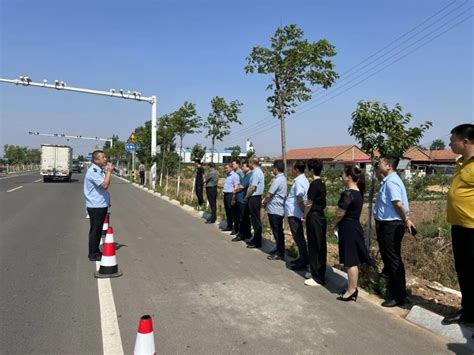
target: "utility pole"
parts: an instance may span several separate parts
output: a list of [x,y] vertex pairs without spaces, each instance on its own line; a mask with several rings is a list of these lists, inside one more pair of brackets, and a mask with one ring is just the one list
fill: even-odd
[[46,79],[41,83],[33,82],[29,76],[20,76],[19,79],[6,79],[0,78],[0,83],[7,83],[28,87],[28,86],[41,88],[54,89],[60,91],[70,91],[74,92],[104,96],[123,99],[133,100],[141,102],[147,102],[152,105],[151,116],[152,125],[151,150],[151,155],[152,157],[156,156],[156,143],[157,139],[156,134],[157,122],[157,118],[156,114],[157,110],[157,101],[156,96],[144,97],[140,92],[136,91],[131,92],[129,91],[125,92],[122,88],[117,93],[115,89],[110,89],[110,91],[103,91],[86,89],[67,86],[65,82],[57,80],[55,80],[54,84],[48,84]]

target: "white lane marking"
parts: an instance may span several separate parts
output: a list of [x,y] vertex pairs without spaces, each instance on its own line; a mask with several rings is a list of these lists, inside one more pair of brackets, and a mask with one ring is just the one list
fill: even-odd
[[10,176],[1,177],[0,180],[8,179],[17,177],[22,176],[26,176],[35,174],[39,173],[36,171],[35,172],[19,174],[9,175]]
[[[98,277],[98,289],[100,308],[101,322],[103,349],[103,354],[124,354],[117,316],[110,280],[109,278],[99,279]],[[100,262],[96,262],[96,270],[99,270]]]
[[42,178],[34,181],[35,183],[38,182],[42,181],[43,179]]
[[19,189],[23,188],[23,186],[19,186],[19,187],[14,188],[7,191],[5,192],[9,193],[7,192],[12,192]]

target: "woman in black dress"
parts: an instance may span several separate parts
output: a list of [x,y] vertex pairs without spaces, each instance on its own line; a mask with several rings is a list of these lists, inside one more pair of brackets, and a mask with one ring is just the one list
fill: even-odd
[[363,205],[363,196],[365,189],[365,183],[364,172],[356,167],[351,166],[344,169],[342,179],[346,189],[342,194],[338,203],[338,208],[335,221],[339,239],[339,255],[340,263],[344,265],[347,269],[348,279],[348,289],[339,296],[337,300],[346,301],[357,301],[358,291],[357,286],[359,270],[358,268],[359,264],[364,263],[371,265],[372,261],[364,241],[364,232],[359,220]]

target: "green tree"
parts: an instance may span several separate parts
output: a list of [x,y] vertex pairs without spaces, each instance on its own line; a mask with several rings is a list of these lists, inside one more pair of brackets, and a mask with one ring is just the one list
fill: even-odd
[[206,149],[206,147],[204,147],[200,144],[196,143],[192,148],[191,153],[191,160],[195,161],[196,160],[202,160],[205,155]]
[[[356,139],[364,151],[369,154],[372,162],[372,167],[375,164],[377,151],[381,155],[397,155],[402,157],[404,152],[409,148],[415,146],[423,136],[425,131],[431,127],[432,122],[426,122],[418,127],[406,128],[413,116],[409,113],[403,114],[401,105],[397,103],[392,110],[386,104],[382,104],[376,101],[359,101],[357,108],[352,114],[352,124],[348,129],[348,133]],[[369,194],[369,216],[372,216],[372,209],[375,186],[375,170],[373,169]],[[367,243],[370,247],[371,229],[372,224],[371,218],[368,218],[368,230]]]
[[446,148],[445,142],[444,141],[440,139],[435,139],[430,146],[430,150],[445,150]]
[[244,72],[271,75],[271,83],[267,86],[267,90],[272,91],[272,95],[267,98],[268,108],[272,115],[280,120],[282,157],[286,168],[286,142],[285,119],[288,115],[294,113],[298,103],[310,100],[312,96],[311,86],[319,85],[327,90],[339,76],[334,70],[334,65],[330,58],[336,55],[335,47],[328,41],[324,39],[312,43],[303,38],[304,32],[294,24],[278,28],[270,41],[270,48],[254,47],[250,55],[246,58],[248,63]]
[[78,155],[77,160],[81,162],[84,162],[85,161],[85,157],[82,155]]
[[236,123],[241,124],[238,118],[238,114],[241,112],[240,108],[243,104],[236,100],[226,103],[225,99],[217,96],[211,100],[212,112],[208,116],[207,120],[204,125],[208,132],[206,137],[211,137],[212,145],[212,155],[211,161],[213,162],[214,157],[215,145],[216,140],[222,141],[224,137],[230,134],[230,123]]
[[112,148],[110,148],[110,142],[107,141],[104,146],[104,151],[105,153],[111,161],[118,165],[122,162],[128,162],[128,156],[127,152],[125,148],[125,143],[124,141],[120,141],[118,136],[113,134],[112,139]]
[[231,151],[231,159],[232,161],[240,159],[241,147],[237,145],[231,147],[225,148],[226,150]]
[[180,158],[178,164],[177,196],[179,196],[180,189],[181,171],[181,164],[183,148],[183,140],[186,134],[192,134],[200,132],[199,128],[203,125],[201,119],[197,114],[196,109],[194,104],[188,102],[184,102],[184,104],[175,112],[171,114],[172,120],[172,124],[175,134],[180,138],[179,154]]

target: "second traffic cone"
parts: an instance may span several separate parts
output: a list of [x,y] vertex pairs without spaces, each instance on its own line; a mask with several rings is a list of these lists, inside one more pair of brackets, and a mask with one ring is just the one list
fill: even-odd
[[115,251],[115,246],[114,242],[107,242],[113,237],[113,233],[106,235],[110,238],[104,244],[104,246],[99,270],[94,273],[96,278],[114,278],[124,275],[118,267]]
[[105,241],[106,235],[108,231],[110,221],[109,220],[110,216],[109,218],[110,213],[107,213],[104,220],[103,225],[102,231],[102,235],[99,246],[99,249],[102,253],[103,247],[103,245]]
[[155,349],[154,337],[153,332],[153,324],[151,316],[145,315],[140,318],[138,329],[137,336],[134,349],[134,355],[143,355],[148,354],[146,355],[156,354]]

